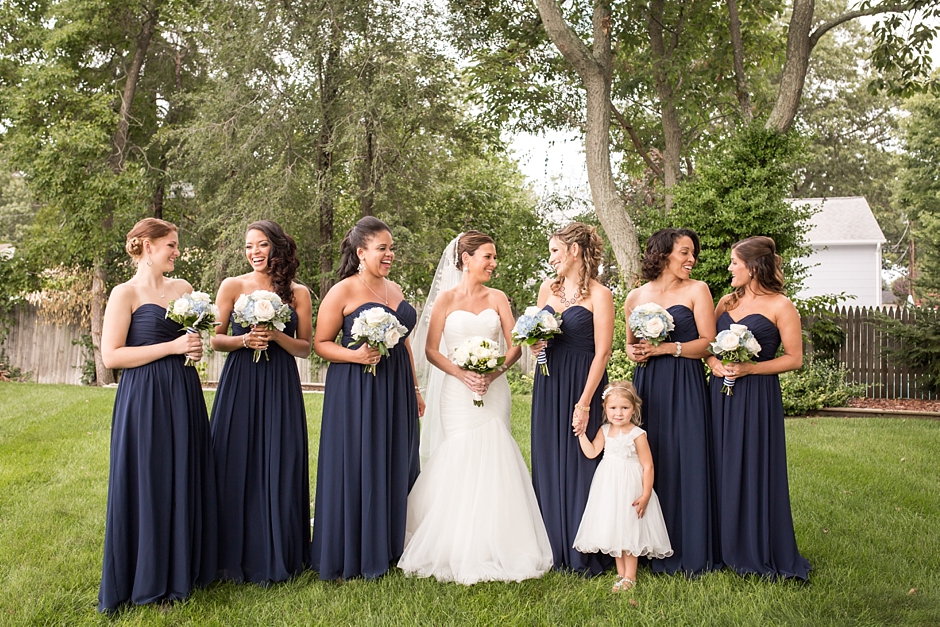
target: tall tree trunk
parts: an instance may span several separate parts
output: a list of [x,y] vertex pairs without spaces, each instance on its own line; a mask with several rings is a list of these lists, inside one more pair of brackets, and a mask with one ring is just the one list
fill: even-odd
[[733,65],[736,83],[736,93],[740,106],[742,118],[747,125],[753,120],[753,113],[750,101],[749,92],[744,65],[744,53],[740,19],[737,0],[726,0],[729,13],[729,26],[733,55]]
[[[154,7],[148,11],[141,25],[141,30],[137,37],[135,53],[128,69],[122,94],[117,129],[112,138],[113,150],[108,162],[116,175],[123,171],[126,159],[126,152],[132,107],[141,72],[146,60],[149,47],[158,19],[158,10]],[[107,302],[107,291],[108,273],[105,259],[100,256],[95,260],[91,298],[91,332],[94,354],[97,384],[106,385],[114,382],[113,372],[104,366],[101,356],[101,338],[103,327],[104,310]],[[113,207],[106,212],[101,225],[103,232],[107,233],[111,230],[113,219]]]
[[622,280],[630,284],[638,274],[640,253],[636,229],[617,190],[610,162],[610,134],[612,59],[611,48],[611,13],[609,0],[597,0],[592,18],[593,32],[593,52],[565,21],[556,0],[536,0],[536,5],[548,35],[555,46],[576,71],[584,85],[587,97],[585,139],[585,152],[589,183],[596,213],[614,250]]
[[339,90],[336,77],[336,67],[339,60],[342,31],[337,23],[331,24],[332,34],[332,43],[326,55],[318,58],[318,73],[320,108],[320,127],[316,161],[319,200],[319,225],[320,299],[324,297],[334,283],[334,251],[333,247],[334,227],[333,159],[333,145],[336,120],[334,109]]
[[[672,194],[668,191],[679,182],[682,144],[682,134],[675,103],[675,89],[667,73],[674,46],[667,46],[664,37],[664,0],[654,0],[650,5],[647,19],[653,63],[654,80],[661,107],[661,121],[664,141],[663,160],[664,183],[666,190],[666,210],[670,210],[672,203]],[[678,28],[673,35],[678,36]]]
[[794,0],[788,33],[785,64],[781,76],[776,100],[770,115],[765,125],[767,129],[783,133],[789,130],[794,120],[799,106],[807,72],[812,45],[809,36],[814,14],[814,0]]

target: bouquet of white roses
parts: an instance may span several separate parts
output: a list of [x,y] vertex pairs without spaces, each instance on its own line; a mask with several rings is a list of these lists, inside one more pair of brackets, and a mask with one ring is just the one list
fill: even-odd
[[[635,337],[639,339],[646,339],[650,344],[657,346],[665,340],[670,332],[675,328],[674,319],[668,311],[659,305],[651,302],[634,307],[628,320],[628,324]],[[646,366],[646,361],[638,364],[641,368]]]
[[[211,335],[215,335],[215,328],[219,312],[217,306],[211,302],[210,296],[206,293],[194,291],[169,302],[166,314],[166,318],[170,319],[182,325],[187,333],[198,333],[201,337],[201,331],[208,331]],[[195,362],[187,357],[185,361],[185,366],[195,366]]]
[[[366,343],[371,347],[379,351],[380,355],[387,356],[390,348],[394,347],[407,332],[407,328],[400,323],[396,316],[381,307],[373,307],[360,313],[353,322],[351,334],[355,341],[350,347]],[[371,372],[375,377],[377,364],[365,365],[364,372]]]
[[[552,313],[547,310],[532,306],[526,309],[516,322],[512,332],[512,339],[513,345],[525,344],[530,346],[542,340],[548,340],[563,332],[559,329],[563,318],[560,313]],[[547,364],[547,359],[544,349],[538,353],[537,360],[541,373],[545,376],[549,376],[549,370]]]
[[[498,343],[480,336],[475,336],[468,339],[453,352],[452,362],[462,369],[469,370],[481,374],[488,374],[497,370],[505,361],[505,356],[501,354]],[[481,394],[473,393],[473,405],[480,407],[484,405]]]
[[[711,343],[708,350],[726,365],[732,363],[741,363],[751,361],[759,354],[761,347],[752,333],[746,325],[736,324],[731,324],[729,329],[721,331],[717,336],[715,341]],[[729,396],[733,394],[732,389],[735,383],[734,379],[724,378],[721,391]]]
[[[258,327],[283,331],[291,316],[290,307],[284,303],[276,293],[264,290],[257,290],[249,294],[243,294],[238,297],[233,306],[234,321],[243,326]],[[258,362],[264,349],[254,349],[253,361]],[[266,352],[265,353],[266,360],[270,360]]]

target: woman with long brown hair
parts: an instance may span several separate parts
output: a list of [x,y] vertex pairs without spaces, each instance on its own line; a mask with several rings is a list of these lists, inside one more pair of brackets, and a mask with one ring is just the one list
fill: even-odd
[[[781,257],[777,254],[774,241],[770,237],[756,236],[737,242],[732,248],[729,269],[735,291],[719,300],[716,310],[718,332],[728,330],[733,325],[746,325],[761,347],[755,362],[723,364],[716,356],[709,356],[707,362],[712,370],[710,389],[716,459],[720,539],[723,562],[741,575],[752,573],[768,577],[807,579],[812,565],[798,553],[789,499],[783,405],[778,374],[802,367],[802,339],[800,317],[792,302],[785,296]],[[721,390],[724,377],[735,380],[732,396]],[[782,343],[783,353],[776,356]]]
[[532,346],[533,353],[545,350],[550,373],[547,377],[536,371],[531,414],[531,448],[533,483],[552,548],[555,570],[570,570],[589,576],[597,575],[613,565],[612,557],[601,554],[581,554],[572,547],[584,510],[598,459],[589,459],[582,454],[578,438],[582,434],[593,440],[603,418],[602,391],[607,383],[606,367],[611,355],[614,324],[614,307],[611,291],[597,281],[603,246],[601,239],[594,228],[581,223],[572,223],[553,234],[549,241],[550,263],[557,276],[541,284],[537,306],[562,315],[561,334],[546,343],[540,342]]
[[[308,560],[310,533],[307,423],[296,358],[309,356],[312,338],[311,296],[307,288],[294,281],[298,265],[295,241],[275,221],[261,220],[248,225],[245,237],[245,255],[252,271],[223,280],[217,296],[221,324],[211,342],[215,350],[228,352],[213,405],[211,426],[219,492],[219,567],[223,578],[262,584],[282,581],[301,572]],[[237,299],[258,290],[273,292],[291,308],[291,317],[283,330],[243,326],[231,319],[232,335],[226,334]],[[254,349],[264,349],[267,357],[253,361]]]
[[106,367],[123,369],[114,403],[103,566],[98,611],[111,613],[126,603],[141,604],[184,600],[194,587],[209,584],[216,576],[216,491],[205,402],[196,368],[184,367],[184,355],[198,361],[204,352],[199,335],[184,333],[182,326],[166,317],[168,303],[193,290],[186,280],[168,278],[180,253],[176,225],[149,217],[137,223],[127,235],[125,248],[138,269],[130,280],[113,288],[106,307],[101,344],[102,358]]

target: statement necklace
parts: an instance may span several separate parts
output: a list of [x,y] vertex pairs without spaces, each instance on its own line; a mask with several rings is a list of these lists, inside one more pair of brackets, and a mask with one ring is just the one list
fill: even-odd
[[559,288],[559,299],[562,304],[567,308],[573,306],[578,303],[581,299],[581,294],[580,290],[577,290],[574,296],[570,300],[565,298],[565,288],[563,283]]
[[378,298],[382,300],[386,306],[389,306],[388,295],[388,283],[387,279],[382,278],[385,285],[385,295],[384,299],[367,284],[360,274],[357,275],[365,286]]

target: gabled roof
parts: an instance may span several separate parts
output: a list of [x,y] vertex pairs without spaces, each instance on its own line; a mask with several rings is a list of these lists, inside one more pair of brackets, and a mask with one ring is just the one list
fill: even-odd
[[885,243],[886,239],[875,218],[865,197],[848,197],[787,199],[788,202],[801,205],[808,204],[816,212],[809,218],[810,228],[806,236],[807,243],[815,245],[862,243]]

